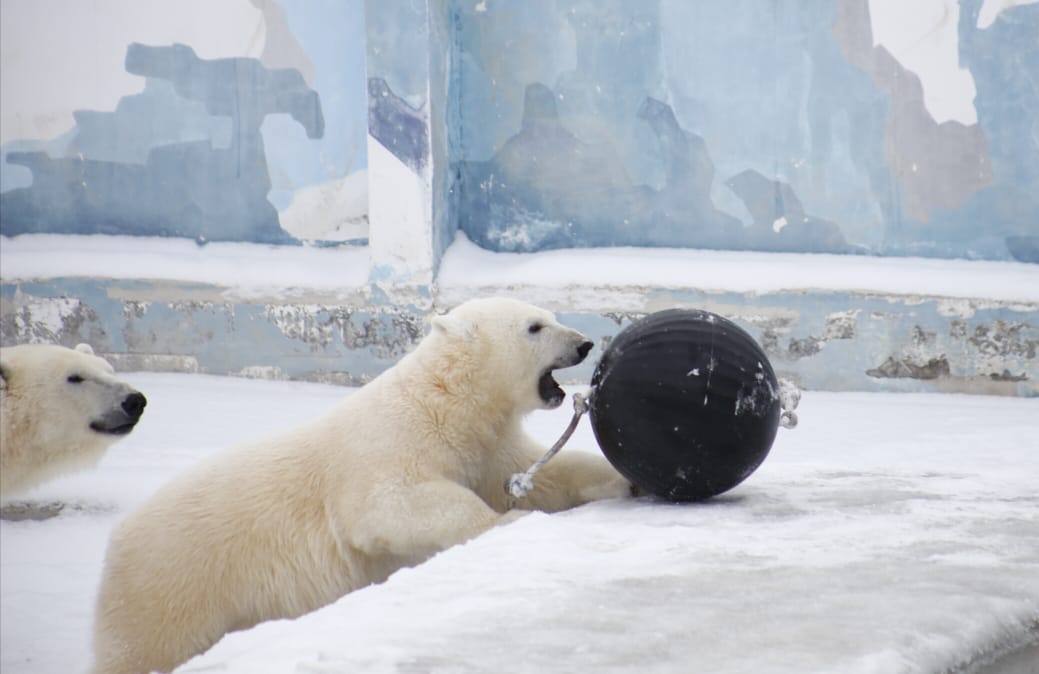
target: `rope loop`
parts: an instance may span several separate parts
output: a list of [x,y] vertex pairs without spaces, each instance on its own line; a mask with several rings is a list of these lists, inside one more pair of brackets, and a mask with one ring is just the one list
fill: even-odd
[[792,429],[796,427],[798,423],[798,415],[793,411],[797,408],[801,398],[801,391],[792,381],[785,379],[779,379],[779,392],[780,406],[782,410],[779,423],[783,428]]
[[515,499],[520,499],[526,496],[533,488],[533,478],[540,469],[546,463],[562,448],[572,435],[576,428],[582,415],[588,411],[588,397],[578,392],[573,395],[574,414],[567,428],[553,446],[534,464],[526,472],[513,474],[505,484],[505,491]]

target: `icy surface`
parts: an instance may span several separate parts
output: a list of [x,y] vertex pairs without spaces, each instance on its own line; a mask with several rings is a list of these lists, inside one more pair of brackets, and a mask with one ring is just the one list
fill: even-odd
[[460,233],[444,255],[439,278],[440,288],[447,294],[471,295],[472,288],[484,286],[507,288],[512,286],[561,287],[568,286],[689,288],[762,294],[781,291],[814,290],[964,298],[983,298],[996,301],[1039,302],[1039,265],[1026,263],[814,254],[765,253],[683,249],[624,248],[570,249],[527,254],[490,252],[480,248]]
[[[877,673],[958,671],[968,663],[1039,635],[1038,400],[939,395],[807,393],[798,408],[801,423],[795,431],[781,430],[771,454],[748,480],[726,495],[699,504],[673,505],[646,499],[597,503],[560,515],[533,514],[297,620],[271,622],[233,635],[177,671],[253,674],[300,672],[546,672]],[[44,521],[0,522],[0,669],[6,674],[85,673],[90,663],[90,622],[106,537],[119,518],[166,480],[214,451],[313,418],[351,390],[329,386],[183,375],[130,374],[125,377],[149,396],[149,407],[137,431],[113,448],[97,470],[60,479],[27,496],[35,501],[68,503],[61,515]],[[531,416],[527,427],[547,445],[556,440],[573,412],[565,407]],[[563,452],[595,451],[589,423],[584,420]]]
[[[812,254],[763,253],[680,249],[615,248],[562,250],[528,254],[494,253],[480,248],[460,233],[444,255],[437,283],[447,302],[471,297],[474,287],[501,288],[535,286],[539,288],[656,287],[756,293],[809,290],[962,298],[1031,303],[1039,302],[1039,265],[1026,263]],[[367,286],[370,264],[368,248],[320,248],[217,242],[202,246],[185,239],[112,236],[78,236],[39,234],[0,238],[0,266],[5,281],[71,277],[166,280],[215,284],[238,290],[244,296],[257,292],[273,292],[270,270],[276,268],[278,287],[336,291]]]
[[366,286],[370,264],[367,248],[316,248],[304,246],[275,246],[247,243],[212,242],[201,246],[189,239],[121,236],[84,236],[34,234],[0,238],[0,265],[4,281],[73,277],[156,280],[196,283],[208,283],[250,293],[288,292],[298,288],[333,291]]

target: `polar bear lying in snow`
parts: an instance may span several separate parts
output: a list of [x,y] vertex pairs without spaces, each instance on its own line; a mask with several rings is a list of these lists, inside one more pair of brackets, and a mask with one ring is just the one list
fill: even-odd
[[473,300],[432,321],[432,331],[410,354],[317,421],[264,442],[232,451],[205,462],[165,487],[117,528],[110,542],[98,600],[95,631],[96,672],[107,674],[167,671],[210,647],[225,634],[270,619],[295,617],[321,607],[355,589],[381,581],[401,567],[417,564],[439,551],[513,519],[524,510],[558,511],[594,500],[630,495],[630,486],[601,456],[577,452],[561,455],[541,470],[535,490],[517,503],[510,502],[503,486],[511,475],[526,469],[545,452],[521,429],[521,419],[533,409],[558,407],[566,397],[550,373],[581,362],[593,346],[583,335],[558,323],[550,312],[510,299]]
[[30,488],[58,474],[95,465],[112,443],[132,430],[144,411],[146,400],[142,394],[116,378],[110,363],[95,355],[89,345],[81,344],[74,349],[53,345],[15,345],[0,350],[0,499]]

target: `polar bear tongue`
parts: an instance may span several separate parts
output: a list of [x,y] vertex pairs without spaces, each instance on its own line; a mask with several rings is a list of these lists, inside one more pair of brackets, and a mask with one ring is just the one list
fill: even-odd
[[552,408],[557,407],[565,400],[565,393],[553,377],[551,370],[547,370],[538,380],[538,392],[543,401]]

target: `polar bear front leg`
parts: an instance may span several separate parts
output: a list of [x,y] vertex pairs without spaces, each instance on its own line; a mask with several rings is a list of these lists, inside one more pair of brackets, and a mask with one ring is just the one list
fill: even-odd
[[559,455],[543,466],[534,479],[534,488],[528,495],[516,502],[517,507],[553,512],[567,509],[598,500],[633,496],[632,485],[604,459],[588,453],[571,452]]
[[493,527],[512,521],[524,512],[516,511],[501,514],[491,508],[472,491],[456,483],[446,480],[435,480],[408,486],[398,486],[374,490],[364,513],[352,523],[343,523],[350,528],[343,537],[356,548],[373,557],[393,556],[418,563],[447,548],[475,537]]
[[[602,456],[586,452],[564,450],[542,465],[533,480],[533,489],[524,497],[515,501],[516,507],[549,512],[554,512],[571,508],[596,500],[629,497],[633,495],[632,485]],[[532,465],[544,455],[546,449],[528,437],[516,442],[521,448],[521,452]]]

